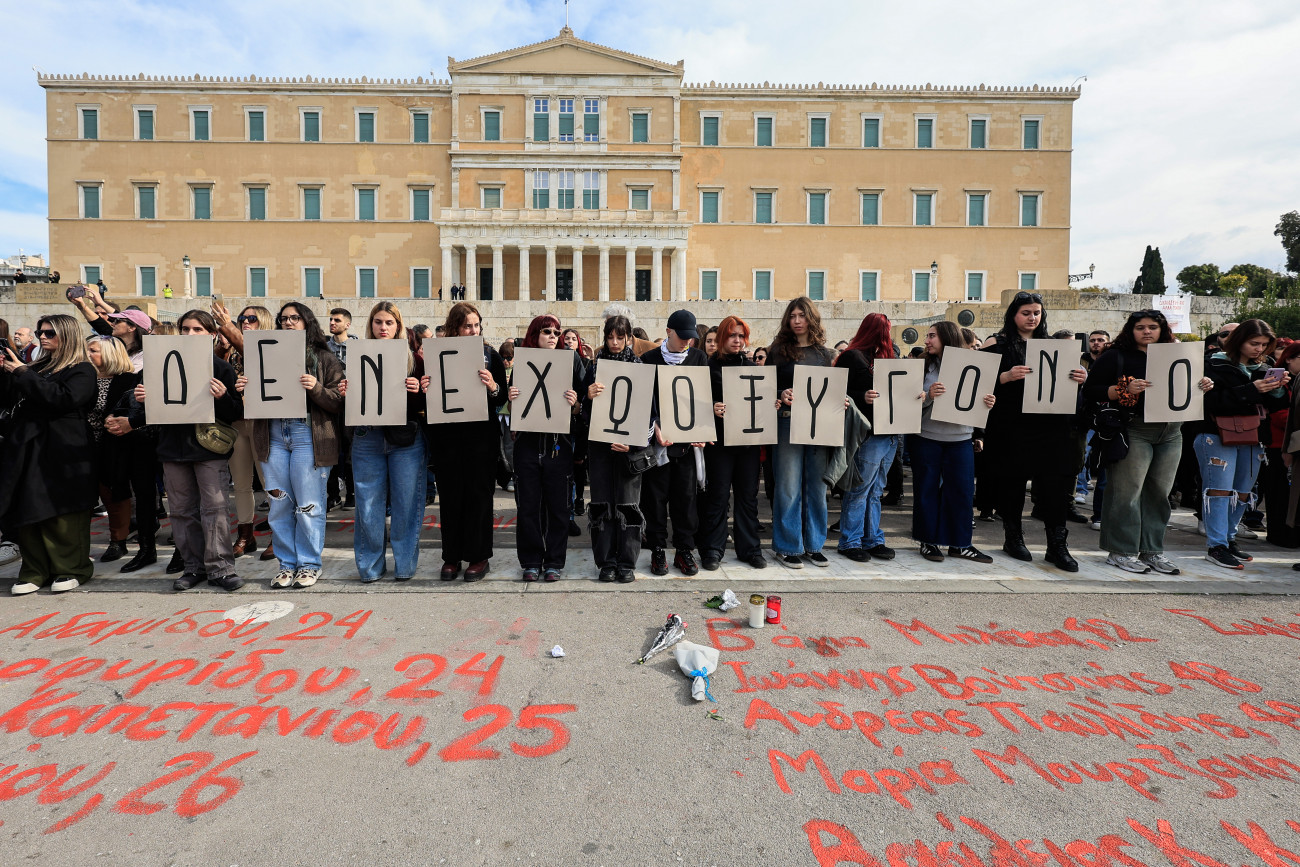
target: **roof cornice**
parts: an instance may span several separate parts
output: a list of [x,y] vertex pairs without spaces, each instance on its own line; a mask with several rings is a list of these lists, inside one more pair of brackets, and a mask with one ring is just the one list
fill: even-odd
[[141,72],[135,76],[113,75],[93,75],[84,72],[79,74],[39,73],[37,83],[46,89],[108,89],[192,91],[196,89],[265,91],[347,91],[450,92],[449,80],[418,77],[412,79],[359,77],[355,78],[287,77],[249,76],[164,76],[150,77]]
[[872,83],[868,85],[840,84],[756,83],[720,83],[712,81],[705,83],[684,83],[681,88],[682,96],[785,96],[842,98],[847,95],[878,97],[920,97],[934,99],[952,98],[1001,99],[1026,99],[1076,100],[1081,96],[1082,87],[1028,86],[944,85],[895,85]]

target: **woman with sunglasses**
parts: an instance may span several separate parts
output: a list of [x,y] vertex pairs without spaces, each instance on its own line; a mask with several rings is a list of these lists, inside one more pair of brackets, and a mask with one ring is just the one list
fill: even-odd
[[[252,420],[252,442],[270,500],[269,521],[280,568],[271,581],[271,588],[303,588],[313,586],[320,577],[326,524],[326,481],[339,456],[338,416],[344,404],[338,387],[343,379],[343,369],[310,309],[293,301],[283,305],[276,319],[277,330],[305,332],[306,351],[299,383],[307,393],[308,418]],[[242,374],[237,381],[237,389],[243,394],[248,380]]]
[[[587,430],[580,414],[575,414],[571,434],[573,445],[573,483],[572,500],[569,525],[569,535],[575,537],[582,533],[575,519],[586,511],[583,494],[587,484],[587,453],[588,449]],[[574,350],[576,358],[581,366],[582,378],[585,378],[586,371],[591,362],[589,358],[590,347],[582,339],[576,329],[565,328],[562,335],[562,346]]]
[[30,366],[21,362],[10,345],[3,346],[0,379],[0,490],[0,526],[7,541],[16,543],[23,558],[18,577],[11,589],[13,596],[33,593],[48,583],[53,593],[71,591],[92,577],[94,567],[90,557],[90,519],[96,500],[96,476],[91,434],[86,415],[96,402],[96,370],[88,359],[80,325],[69,315],[51,315],[40,318],[36,332],[43,355]]
[[[561,579],[567,556],[567,531],[571,513],[571,494],[573,458],[572,437],[568,434],[517,432],[505,434],[514,437],[514,451],[518,520],[516,537],[523,582],[555,582]],[[533,319],[521,344],[523,348],[557,349],[561,336],[558,318],[550,314],[543,314]],[[562,393],[566,405],[559,408],[572,414],[581,410],[578,404],[585,367],[574,350],[572,354],[571,388]],[[512,375],[508,395],[512,407],[519,407],[520,389],[514,385]]]
[[[124,345],[116,338],[96,334],[87,340],[87,355],[97,372],[97,392],[96,399],[88,414],[97,460],[99,495],[107,513],[110,542],[99,559],[102,563],[115,562],[126,554],[131,515],[130,452],[131,441],[109,433],[106,426],[109,416],[117,411],[119,404],[125,404],[127,396],[140,381]],[[148,491],[143,499],[153,502],[153,491]],[[147,535],[142,529],[141,538]]]

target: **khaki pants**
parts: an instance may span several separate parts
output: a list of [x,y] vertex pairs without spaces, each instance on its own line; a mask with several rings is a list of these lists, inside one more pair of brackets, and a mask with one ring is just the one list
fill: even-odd
[[253,473],[258,472],[258,478],[262,479],[261,469],[254,457],[251,439],[254,420],[241,419],[233,423],[239,434],[229,458],[229,471],[233,481],[235,505],[238,524],[250,524],[256,522],[255,500],[253,490]]
[[29,583],[42,586],[54,580],[75,578],[84,583],[93,576],[93,564],[90,558],[90,532],[91,512],[88,510],[61,515],[18,528],[13,532],[10,540],[17,544],[23,557],[18,579],[19,583]]

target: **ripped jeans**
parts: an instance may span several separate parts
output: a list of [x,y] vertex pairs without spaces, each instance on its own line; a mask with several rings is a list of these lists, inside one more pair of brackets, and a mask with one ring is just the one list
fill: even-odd
[[[1208,548],[1224,546],[1235,539],[1237,527],[1247,508],[1253,504],[1252,490],[1261,465],[1263,450],[1259,444],[1247,445],[1224,445],[1218,434],[1197,434],[1192,443],[1202,477],[1203,516]],[[1227,496],[1209,496],[1211,490],[1232,492]]]
[[268,521],[271,527],[273,546],[283,571],[307,568],[320,569],[326,525],[326,485],[330,467],[315,467],[311,428],[307,421],[295,419],[275,419],[269,421],[270,445],[268,460],[260,465],[269,499]]

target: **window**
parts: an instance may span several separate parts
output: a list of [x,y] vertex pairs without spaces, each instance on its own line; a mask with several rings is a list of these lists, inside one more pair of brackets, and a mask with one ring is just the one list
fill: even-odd
[[267,272],[265,267],[249,267],[247,273],[247,282],[248,294],[253,297],[266,297],[267,293]]
[[759,147],[773,147],[773,118],[770,116],[756,116],[755,121],[755,145]]
[[812,225],[824,225],[826,222],[826,202],[827,194],[824,192],[808,192],[807,215],[808,223]]
[[202,297],[211,297],[213,287],[212,280],[212,268],[209,266],[199,266],[194,268],[195,290],[197,296]]
[[599,210],[601,206],[600,201],[600,174],[596,171],[584,171],[582,175],[583,189],[583,208],[587,210]]
[[573,209],[575,205],[575,171],[561,170],[556,173],[558,182],[557,199],[557,209]]
[[247,191],[248,205],[248,220],[266,220],[266,197],[267,191],[265,187],[248,187]]
[[913,271],[913,301],[920,302],[927,302],[931,300],[931,273],[928,271]]
[[302,189],[303,201],[303,220],[321,220],[321,189],[317,187],[308,187]]
[[307,142],[319,142],[321,130],[321,115],[319,110],[301,110],[302,141]]
[[211,111],[207,108],[190,108],[191,120],[191,138],[195,141],[210,141],[210,117]]
[[877,192],[861,193],[861,224],[865,226],[874,226],[880,224],[880,193]]
[[646,188],[635,188],[630,190],[630,208],[634,210],[648,210],[650,207],[650,189]]
[[814,116],[809,118],[809,146],[823,148],[827,146],[827,129],[828,117]]
[[1038,149],[1040,146],[1040,119],[1032,118],[1025,118],[1022,122],[1023,129],[1022,138],[1023,149]]
[[533,183],[532,206],[535,209],[546,209],[550,207],[549,186],[549,171],[535,171],[533,174]]
[[717,270],[702,270],[700,273],[700,300],[716,300],[718,297],[718,285],[719,279]]
[[879,301],[879,271],[860,271],[860,300],[870,302]]
[[929,226],[933,225],[933,213],[932,215],[934,193],[914,193],[914,226]]
[[632,143],[648,143],[649,119],[649,113],[645,112],[637,112],[632,114]]
[[559,120],[558,140],[564,142],[574,142],[575,119],[574,114],[574,99],[559,99]]
[[80,122],[80,138],[88,140],[98,140],[98,108],[81,108],[79,112]]
[[934,119],[927,117],[918,117],[916,120],[916,148],[933,148],[934,144]]
[[988,193],[967,193],[968,203],[967,226],[980,227],[986,226],[987,198]]
[[985,272],[967,272],[966,277],[966,296],[965,300],[969,302],[984,302]]
[[481,190],[481,207],[485,209],[500,209],[502,206],[502,187],[483,187]]
[[79,187],[80,193],[81,217],[87,219],[99,219],[101,215],[100,200],[101,187],[96,184],[84,184]]
[[137,198],[137,215],[139,219],[148,220],[156,220],[156,186],[142,185],[136,188]]
[[[429,189],[416,188],[411,190],[411,221],[429,221],[431,217],[431,198]],[[495,207],[500,206],[499,201]]]
[[771,192],[755,192],[755,210],[754,223],[767,224],[773,223],[773,198],[774,194]]
[[700,223],[719,223],[719,205],[720,193],[716,191],[705,191],[701,193],[701,202]]
[[411,275],[412,297],[417,299],[421,298],[425,299],[430,298],[431,280],[431,269],[427,268],[412,268]]
[[813,300],[825,300],[825,271],[807,271],[807,296]]
[[139,266],[137,269],[137,286],[138,294],[144,296],[155,296],[157,292],[156,281],[156,270],[155,266]]
[[754,270],[754,299],[762,301],[771,300],[772,278],[772,270]]
[[361,143],[373,143],[375,140],[375,113],[372,111],[360,111],[356,113],[357,141]]
[[878,148],[881,146],[880,133],[882,118],[878,117],[863,117],[863,148]]
[[413,143],[429,143],[430,139],[430,114],[428,111],[420,110],[411,112],[412,128],[412,139]]
[[501,112],[498,110],[482,110],[483,141],[501,141]]
[[549,99],[537,97],[534,101],[533,120],[533,141],[538,142],[549,141]]
[[95,284],[101,279],[102,273],[101,265],[82,265],[83,278],[82,282],[88,284]]
[[987,148],[987,119],[981,118],[972,118],[970,121],[970,148],[975,149],[983,149]]
[[363,267],[357,269],[357,286],[358,296],[362,298],[372,298],[376,297],[376,268]]
[[319,267],[303,267],[303,293],[304,297],[313,298],[318,298],[323,297],[322,292],[322,269]]
[[211,220],[211,196],[212,188],[208,186],[193,186],[192,191],[192,206],[193,220]]
[[1020,225],[1023,227],[1037,227],[1039,224],[1039,210],[1040,196],[1035,193],[1026,193],[1021,195],[1021,220]]
[[596,99],[584,99],[584,108],[583,140],[587,142],[595,142],[599,140],[600,126],[600,101]]
[[136,139],[142,141],[150,141],[154,140],[154,121],[155,117],[153,108],[136,107],[135,111],[136,129]]
[[701,146],[719,146],[719,139],[720,116],[716,115],[704,115],[701,119]]
[[372,188],[356,188],[356,219],[360,221],[374,221],[376,217],[376,189]]
[[1037,291],[1038,285],[1038,274],[1035,272],[1022,272],[1019,276],[1020,291],[1033,293]]
[[248,141],[253,142],[262,142],[266,140],[265,135],[265,111],[261,109],[253,110],[246,110],[247,134]]

